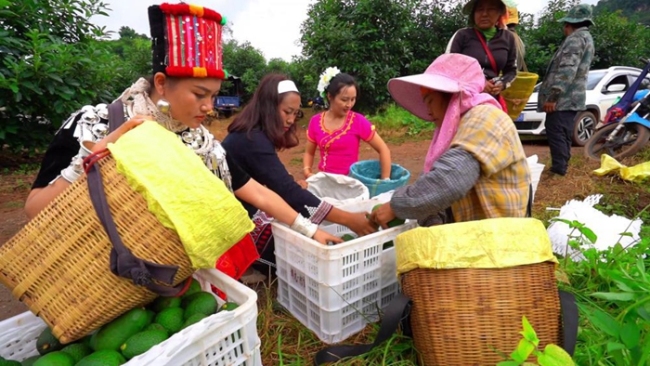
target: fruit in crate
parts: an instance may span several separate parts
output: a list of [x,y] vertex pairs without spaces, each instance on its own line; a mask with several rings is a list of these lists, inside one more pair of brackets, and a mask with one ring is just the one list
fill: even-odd
[[[394,227],[401,225],[405,223],[405,220],[397,218],[394,218],[394,219],[387,223],[387,226],[391,228]],[[377,204],[372,208],[372,212],[376,211],[379,208],[384,204]]]
[[53,334],[49,327],[42,331],[37,340],[36,347],[40,355],[44,355],[48,353],[62,349],[63,345],[59,341]]
[[353,235],[349,234],[345,234],[341,236],[341,239],[346,242],[352,240],[356,239],[355,238]]
[[113,350],[117,351],[126,340],[133,335],[141,331],[153,321],[153,312],[140,308],[135,308],[122,315],[101,328],[100,330],[93,334],[90,340],[90,345],[92,349],[96,351],[103,350]]
[[60,351],[54,351],[42,356],[32,365],[37,366],[74,366],[76,363],[74,358],[70,355],[64,352]]
[[198,313],[207,315],[211,315],[217,312],[218,303],[213,295],[209,293],[205,292],[198,292],[187,298],[188,302],[185,308],[184,315],[184,319],[187,319],[191,316]]
[[146,330],[135,334],[130,337],[126,341],[120,348],[120,350],[125,358],[130,359],[146,352],[154,346],[166,340],[169,336],[166,331],[153,329],[154,330]]
[[78,363],[74,366],[92,366],[99,365],[114,366],[118,366],[126,362],[126,360],[120,352],[112,350],[100,350],[102,351],[97,351],[85,357]]
[[0,358],[0,366],[21,366],[21,363],[17,361],[13,360],[8,360],[1,357]]

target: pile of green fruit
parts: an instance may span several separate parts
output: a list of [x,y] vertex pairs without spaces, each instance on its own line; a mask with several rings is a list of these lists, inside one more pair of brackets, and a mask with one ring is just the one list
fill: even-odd
[[198,282],[194,279],[187,291],[182,297],[158,297],[145,308],[134,308],[102,327],[92,334],[74,343],[63,345],[54,337],[50,329],[46,328],[39,336],[37,342],[38,356],[31,357],[20,362],[0,358],[0,366],[118,366],[130,359],[146,352],[154,346],[164,341],[177,332],[221,310],[234,310],[238,304],[229,302],[219,307],[216,298],[211,293],[202,291]]
[[[401,225],[405,223],[405,220],[397,218],[396,218],[388,222],[387,226],[390,228],[395,227]],[[345,242],[356,239],[356,238],[358,238],[351,234],[345,234],[340,237],[344,242]],[[385,250],[389,248],[394,246],[394,244],[392,240],[391,241],[384,243],[382,249]],[[377,204],[372,208],[372,212],[376,211],[378,208],[382,206],[382,204]],[[369,217],[369,215],[366,216]]]

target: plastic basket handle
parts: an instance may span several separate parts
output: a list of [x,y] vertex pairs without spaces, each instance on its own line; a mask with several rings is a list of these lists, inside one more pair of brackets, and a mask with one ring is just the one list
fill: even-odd
[[95,163],[110,154],[107,149],[92,154],[84,159],[84,169],[87,174],[87,182],[91,201],[98,217],[107,234],[112,245],[110,256],[110,271],[117,276],[132,280],[135,285],[142,286],[155,293],[162,296],[177,296],[183,293],[187,288],[187,280],[174,287],[160,285],[152,281],[155,280],[172,285],[179,266],[163,265],[147,261],[137,257],[124,245],[111,215],[105,194],[100,170]]

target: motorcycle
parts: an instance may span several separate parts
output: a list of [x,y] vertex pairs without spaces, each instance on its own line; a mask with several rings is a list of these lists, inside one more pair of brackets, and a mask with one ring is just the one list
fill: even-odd
[[600,161],[602,154],[607,154],[617,160],[631,156],[643,149],[650,139],[650,89],[638,90],[650,70],[650,59],[641,59],[646,65],[637,79],[624,94],[621,99],[609,108],[603,122],[584,146],[586,157],[595,160]]

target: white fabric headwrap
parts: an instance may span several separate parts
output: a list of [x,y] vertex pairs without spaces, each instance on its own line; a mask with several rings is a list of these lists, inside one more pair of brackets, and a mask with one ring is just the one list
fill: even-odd
[[294,82],[290,80],[284,80],[279,82],[278,87],[278,94],[282,94],[288,92],[294,92],[299,93],[299,92]]

